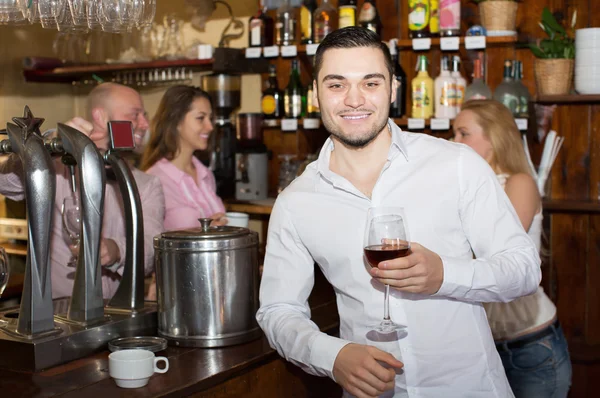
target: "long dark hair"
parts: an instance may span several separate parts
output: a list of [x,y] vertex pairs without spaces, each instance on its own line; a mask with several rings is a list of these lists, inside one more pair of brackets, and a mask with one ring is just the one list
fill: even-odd
[[178,127],[181,122],[189,111],[194,100],[198,98],[204,98],[209,101],[212,110],[212,102],[208,93],[197,87],[182,85],[177,85],[169,88],[165,93],[162,98],[157,111],[151,123],[151,133],[150,138],[146,146],[141,160],[140,169],[145,171],[163,157],[169,160],[173,159],[178,149]]

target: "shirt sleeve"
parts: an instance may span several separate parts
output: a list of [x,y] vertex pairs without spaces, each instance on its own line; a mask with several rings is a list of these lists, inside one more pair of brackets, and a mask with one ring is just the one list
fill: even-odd
[[302,243],[290,217],[290,213],[280,202],[281,196],[274,206],[269,226],[265,261],[260,290],[260,308],[256,316],[259,324],[265,333],[271,346],[282,356],[307,372],[315,375],[332,377],[333,364],[339,352],[349,341],[333,337],[321,332],[315,323],[310,320],[310,308],[307,301],[314,284],[314,261],[307,249]]
[[463,147],[461,153],[458,170],[458,177],[460,194],[459,211],[463,230],[477,259],[453,258],[441,255],[444,269],[444,281],[436,295],[476,302],[507,302],[535,292],[541,280],[540,259],[534,243],[525,232],[513,207],[492,170],[483,159],[469,148]]
[[24,189],[22,181],[22,166],[19,157],[15,154],[11,154],[6,157],[5,161],[0,162],[0,193],[12,200],[19,201],[24,200]]

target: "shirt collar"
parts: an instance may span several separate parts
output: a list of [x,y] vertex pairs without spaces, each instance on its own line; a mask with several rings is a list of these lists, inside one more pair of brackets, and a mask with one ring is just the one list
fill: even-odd
[[[391,133],[392,142],[388,154],[388,161],[392,161],[401,153],[408,162],[409,160],[408,152],[405,141],[405,137],[406,133],[401,130],[399,126],[394,123],[392,119],[388,119],[388,123],[387,125]],[[331,171],[329,167],[331,154],[334,148],[334,143],[330,136],[324,144],[320,152],[317,164],[317,172],[325,176]]]

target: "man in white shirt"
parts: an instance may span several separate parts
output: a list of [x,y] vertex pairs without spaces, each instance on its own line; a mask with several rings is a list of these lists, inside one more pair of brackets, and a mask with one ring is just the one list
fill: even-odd
[[[320,107],[323,123],[331,135],[316,161],[278,197],[271,216],[257,318],[270,343],[285,358],[310,373],[333,378],[349,394],[359,397],[391,396],[456,397],[512,397],[481,302],[508,301],[535,292],[541,277],[539,255],[489,166],[468,147],[422,134],[404,132],[388,118],[389,104],[394,101],[393,67],[388,50],[375,33],[355,27],[332,32],[319,46],[315,59],[315,101]],[[363,261],[363,238],[368,208],[383,205],[404,207],[407,216],[412,253],[407,257],[390,260],[372,269]],[[313,266],[316,261],[335,290],[340,318],[340,338],[325,335],[311,320],[307,300],[314,283]],[[383,283],[391,284],[390,319],[406,327],[406,336],[386,342],[375,342],[366,335],[383,318]]]

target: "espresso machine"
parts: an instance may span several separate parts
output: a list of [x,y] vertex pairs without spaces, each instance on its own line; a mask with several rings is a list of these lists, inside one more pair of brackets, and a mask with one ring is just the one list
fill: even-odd
[[268,198],[268,160],[269,158],[267,149],[263,142],[262,118],[262,114],[258,113],[240,113],[237,115],[236,172],[236,182],[235,199],[247,201],[254,200],[262,200]]
[[[28,228],[27,258],[21,306],[0,310],[0,367],[16,370],[37,371],[89,355],[106,348],[107,342],[119,337],[155,334],[157,327],[156,303],[144,303],[144,241],[141,202],[135,181],[129,167],[117,151],[134,147],[133,132],[130,122],[117,122],[108,126],[111,136],[111,148],[102,154],[87,136],[75,129],[59,123],[57,131],[58,137],[47,139],[41,136],[39,128],[44,119],[35,118],[27,106],[24,117],[12,119],[16,124],[7,123],[8,140],[0,141],[0,154],[14,153],[20,158],[23,169],[23,184],[26,200]],[[72,297],[52,299],[49,246],[56,189],[56,177],[51,156],[61,156],[65,164],[76,164],[80,171],[75,178],[79,181],[77,192],[81,209],[81,236]],[[100,259],[100,244],[106,173],[108,165],[119,185],[124,202],[127,253],[121,281],[117,291],[110,301],[103,300]]]
[[211,136],[211,147],[209,167],[215,176],[217,193],[221,198],[235,198],[236,163],[235,155],[236,147],[236,131],[231,119],[231,114],[235,109],[240,107],[241,99],[241,76],[218,73],[202,76],[202,88],[211,96],[215,118],[215,130]]

